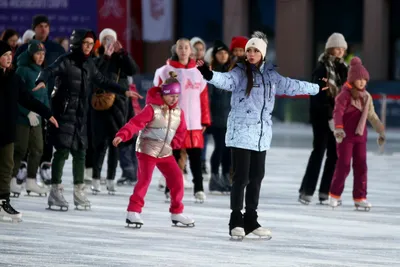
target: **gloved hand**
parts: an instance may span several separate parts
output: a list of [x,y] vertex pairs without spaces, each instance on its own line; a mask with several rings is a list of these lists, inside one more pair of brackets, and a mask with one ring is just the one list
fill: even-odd
[[377,140],[378,145],[381,146],[386,142],[386,140],[385,133],[381,133],[380,135],[379,133],[379,136]]
[[30,124],[30,125],[34,127],[39,125],[40,123],[39,119],[39,115],[31,111],[32,112],[29,112],[27,116],[29,120]]
[[334,123],[333,119],[330,119],[328,122],[330,130],[331,130],[333,133],[335,129],[334,125]]
[[338,128],[334,130],[334,135],[337,143],[341,143],[346,136],[346,135],[343,129],[342,128]]
[[197,67],[199,71],[200,71],[203,76],[203,78],[209,81],[211,80],[213,76],[213,72],[211,71],[209,67],[204,61],[200,60],[198,61],[197,62]]

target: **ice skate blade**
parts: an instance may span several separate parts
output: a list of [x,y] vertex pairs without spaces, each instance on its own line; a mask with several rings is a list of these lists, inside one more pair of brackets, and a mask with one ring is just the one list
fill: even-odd
[[171,226],[174,227],[187,228],[191,228],[195,227],[195,223],[193,223],[185,224],[179,221],[173,220],[172,221],[173,225]]
[[304,205],[308,205],[311,203],[308,201],[306,201],[299,198],[298,201],[299,202]]
[[368,212],[371,210],[371,207],[362,207],[358,205],[355,205],[355,211]]
[[234,241],[239,242],[243,241],[243,240],[245,236],[231,236],[230,239],[230,241]]
[[195,203],[199,204],[203,204],[204,202],[204,200],[196,199],[195,198]]
[[83,211],[87,211],[91,210],[91,205],[79,205],[75,204],[75,210]]
[[115,195],[115,192],[117,191],[108,191],[108,194],[111,195]]
[[130,220],[126,219],[126,224],[127,224],[126,228],[139,229],[142,227],[143,223],[139,222],[131,222]]
[[11,192],[10,195],[10,197],[17,198],[19,198],[20,194],[20,193],[15,192]]
[[254,240],[262,240],[267,241],[272,239],[272,236],[271,235],[263,236],[257,236],[259,235],[252,234],[252,237],[248,237],[247,239]]
[[[38,193],[30,191],[27,191],[27,194],[24,196],[35,197],[47,197],[47,193]],[[33,194],[31,196],[31,193],[35,193]]]
[[[46,207],[46,210],[57,211],[65,212],[68,211],[69,207],[67,206],[63,206],[49,205],[47,209]],[[52,208],[52,206],[58,207],[58,209]]]

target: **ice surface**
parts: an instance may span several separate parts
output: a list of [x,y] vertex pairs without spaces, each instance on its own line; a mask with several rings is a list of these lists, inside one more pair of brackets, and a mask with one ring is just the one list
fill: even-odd
[[[368,213],[355,211],[351,200],[352,176],[348,179],[343,197],[343,206],[333,210],[329,207],[316,205],[315,201],[307,207],[297,202],[298,190],[310,152],[308,148],[279,148],[277,143],[267,154],[266,176],[263,182],[259,210],[259,222],[272,230],[273,238],[269,241],[248,238],[241,242],[229,241],[228,231],[229,207],[229,196],[208,195],[205,204],[195,204],[190,190],[186,192],[184,201],[186,214],[193,216],[196,221],[196,228],[182,228],[172,227],[163,193],[157,190],[159,172],[155,173],[153,181],[149,189],[142,217],[145,223],[142,229],[127,229],[125,224],[126,208],[132,189],[128,186],[118,187],[115,197],[103,191],[98,196],[88,195],[93,204],[92,211],[75,211],[71,205],[69,212],[47,211],[47,198],[27,197],[24,192],[18,199],[12,199],[12,204],[23,213],[23,223],[15,224],[6,222],[0,223],[0,266],[51,266],[216,266],[299,266],[304,267],[357,266],[400,266],[400,188],[399,169],[400,155],[379,156],[371,151],[368,155],[369,173],[369,198],[374,208]],[[72,168],[70,159],[66,165],[64,182],[66,199],[72,204]],[[312,144],[310,138],[305,146]]]

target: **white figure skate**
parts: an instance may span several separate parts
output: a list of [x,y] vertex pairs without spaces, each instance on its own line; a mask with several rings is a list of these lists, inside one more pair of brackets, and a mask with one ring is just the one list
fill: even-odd
[[140,216],[140,213],[134,212],[129,212],[128,211],[126,220],[127,226],[128,227],[130,227],[132,224],[134,229],[135,228],[140,229],[144,223]]

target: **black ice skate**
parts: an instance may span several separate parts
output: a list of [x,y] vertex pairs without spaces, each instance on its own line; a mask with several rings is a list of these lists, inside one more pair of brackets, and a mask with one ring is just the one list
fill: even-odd
[[[127,226],[128,228],[135,228],[140,229],[144,223],[140,216],[140,213],[134,212],[128,212],[126,220]],[[132,227],[131,226],[132,224]]]
[[0,199],[0,219],[1,217],[4,221],[10,219],[15,223],[23,221],[22,220],[22,214],[14,209],[11,205],[10,206],[9,200],[4,199]]
[[305,205],[309,205],[311,203],[312,199],[312,195],[310,195],[300,194],[298,200],[301,204]]
[[195,225],[195,221],[191,218],[180,213],[181,214],[171,214],[171,220],[173,224],[173,226],[182,227],[194,227]]

